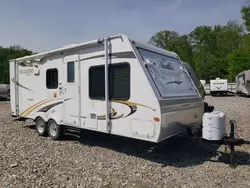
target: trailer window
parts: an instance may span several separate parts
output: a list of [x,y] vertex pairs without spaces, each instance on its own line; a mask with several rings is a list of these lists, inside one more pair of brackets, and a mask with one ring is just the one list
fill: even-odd
[[[113,64],[109,66],[109,90],[110,100],[128,100],[130,97],[130,67],[129,63],[120,63],[118,64]],[[91,99],[105,99],[105,78],[104,65],[100,66],[95,66],[90,68],[89,71],[89,95]]]
[[162,98],[169,97],[182,97],[197,96],[198,93],[192,83],[192,82],[184,68],[179,59],[174,58],[167,56],[166,55],[144,49],[138,48],[141,55],[144,61],[148,63],[147,68],[151,76],[154,83],[160,94]]
[[90,67],[89,72],[89,95],[91,99],[104,99],[105,97],[105,79],[104,70],[104,66],[93,66],[95,67]]
[[71,83],[75,81],[75,70],[74,61],[70,62],[68,62],[67,65],[67,80],[70,84]]
[[54,69],[47,69],[46,74],[46,85],[48,89],[56,89],[58,86],[58,71],[55,67]]
[[112,64],[109,68],[110,73],[109,76],[109,87],[110,85],[109,91],[110,99],[117,100],[128,100],[130,97],[130,67],[129,63],[121,63],[117,64]]

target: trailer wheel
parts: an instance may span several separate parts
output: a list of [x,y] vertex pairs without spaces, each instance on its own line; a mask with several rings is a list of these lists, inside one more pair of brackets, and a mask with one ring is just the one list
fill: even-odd
[[54,120],[49,120],[48,125],[48,133],[49,137],[53,140],[57,140],[61,139],[64,133],[64,127],[62,125],[58,125]]
[[214,97],[216,96],[215,92],[210,92],[210,94],[213,98]]
[[40,137],[41,136],[47,136],[47,123],[40,117],[39,116],[36,120],[36,129]]

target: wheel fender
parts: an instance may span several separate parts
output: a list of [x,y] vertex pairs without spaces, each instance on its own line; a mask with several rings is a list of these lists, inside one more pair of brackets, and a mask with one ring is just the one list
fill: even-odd
[[44,113],[35,113],[32,119],[36,120],[39,116],[40,117],[46,122],[48,121],[48,119],[45,115]]
[[48,114],[44,113],[36,113],[33,118],[35,120],[39,117],[40,117],[46,122],[47,122],[52,119],[59,125],[60,123],[61,125],[60,121],[61,120],[54,115],[55,114],[50,114],[46,113]]
[[52,114],[48,116],[48,120],[46,121],[52,120],[50,119],[54,120],[59,126],[61,124],[61,120],[57,117],[54,115]]

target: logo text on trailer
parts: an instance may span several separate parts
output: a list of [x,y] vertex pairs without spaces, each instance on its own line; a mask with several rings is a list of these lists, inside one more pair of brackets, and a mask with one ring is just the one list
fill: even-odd
[[29,69],[19,70],[20,75],[21,74],[30,75],[34,73],[34,69],[32,68],[33,69]]

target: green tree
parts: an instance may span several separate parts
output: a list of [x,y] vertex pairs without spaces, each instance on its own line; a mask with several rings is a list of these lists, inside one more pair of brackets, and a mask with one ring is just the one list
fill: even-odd
[[220,72],[218,68],[219,66],[215,64],[216,60],[215,52],[216,50],[216,32],[222,29],[218,26],[216,26],[216,31],[215,32],[211,26],[200,26],[196,28],[195,28],[189,35],[193,49],[193,55],[194,53],[193,60],[194,66],[199,78],[207,80],[207,81],[215,77],[219,77],[221,76],[217,74],[219,73],[220,75]]
[[[235,50],[228,54],[228,78],[232,81],[234,81],[235,77],[238,73],[248,69],[250,69],[250,57],[249,53],[250,49],[250,34],[248,33],[243,33],[242,35],[242,39],[239,48]],[[241,9],[242,18],[244,21],[245,26],[247,31],[249,32],[250,30],[250,6],[243,6]]]
[[241,50],[237,50],[228,55],[228,67],[229,77],[230,81],[234,81],[236,75],[241,72],[245,70],[250,69],[250,56],[249,51],[244,49],[239,49]]
[[158,47],[162,48],[166,50],[169,50],[174,49],[175,45],[176,47],[176,42],[179,36],[177,32],[173,31],[165,30],[166,31],[161,31],[157,33],[153,36],[150,39],[149,43]]
[[229,20],[226,25],[216,25],[212,27],[210,26],[200,26],[194,29],[189,35],[191,42],[193,50],[193,60],[195,68],[198,73],[199,77],[208,81],[217,77],[224,78],[228,76],[228,68],[227,70],[228,62],[228,55],[232,52],[240,47],[242,40],[243,28],[238,22]]
[[189,62],[187,63],[192,63],[192,48],[190,44],[189,39],[187,35],[184,35],[180,36],[177,32],[173,31],[165,30],[166,31],[161,31],[157,33],[153,36],[150,39],[149,43],[156,46],[164,49],[167,50],[176,52],[180,58],[184,61]]
[[241,14],[242,14],[241,18],[244,20],[244,24],[245,24],[247,30],[250,31],[250,6],[243,6],[241,9]]
[[9,60],[33,54],[32,51],[30,51],[19,46],[15,45],[16,46],[12,46],[8,48],[6,48],[0,47],[0,84],[8,84],[9,82]]

